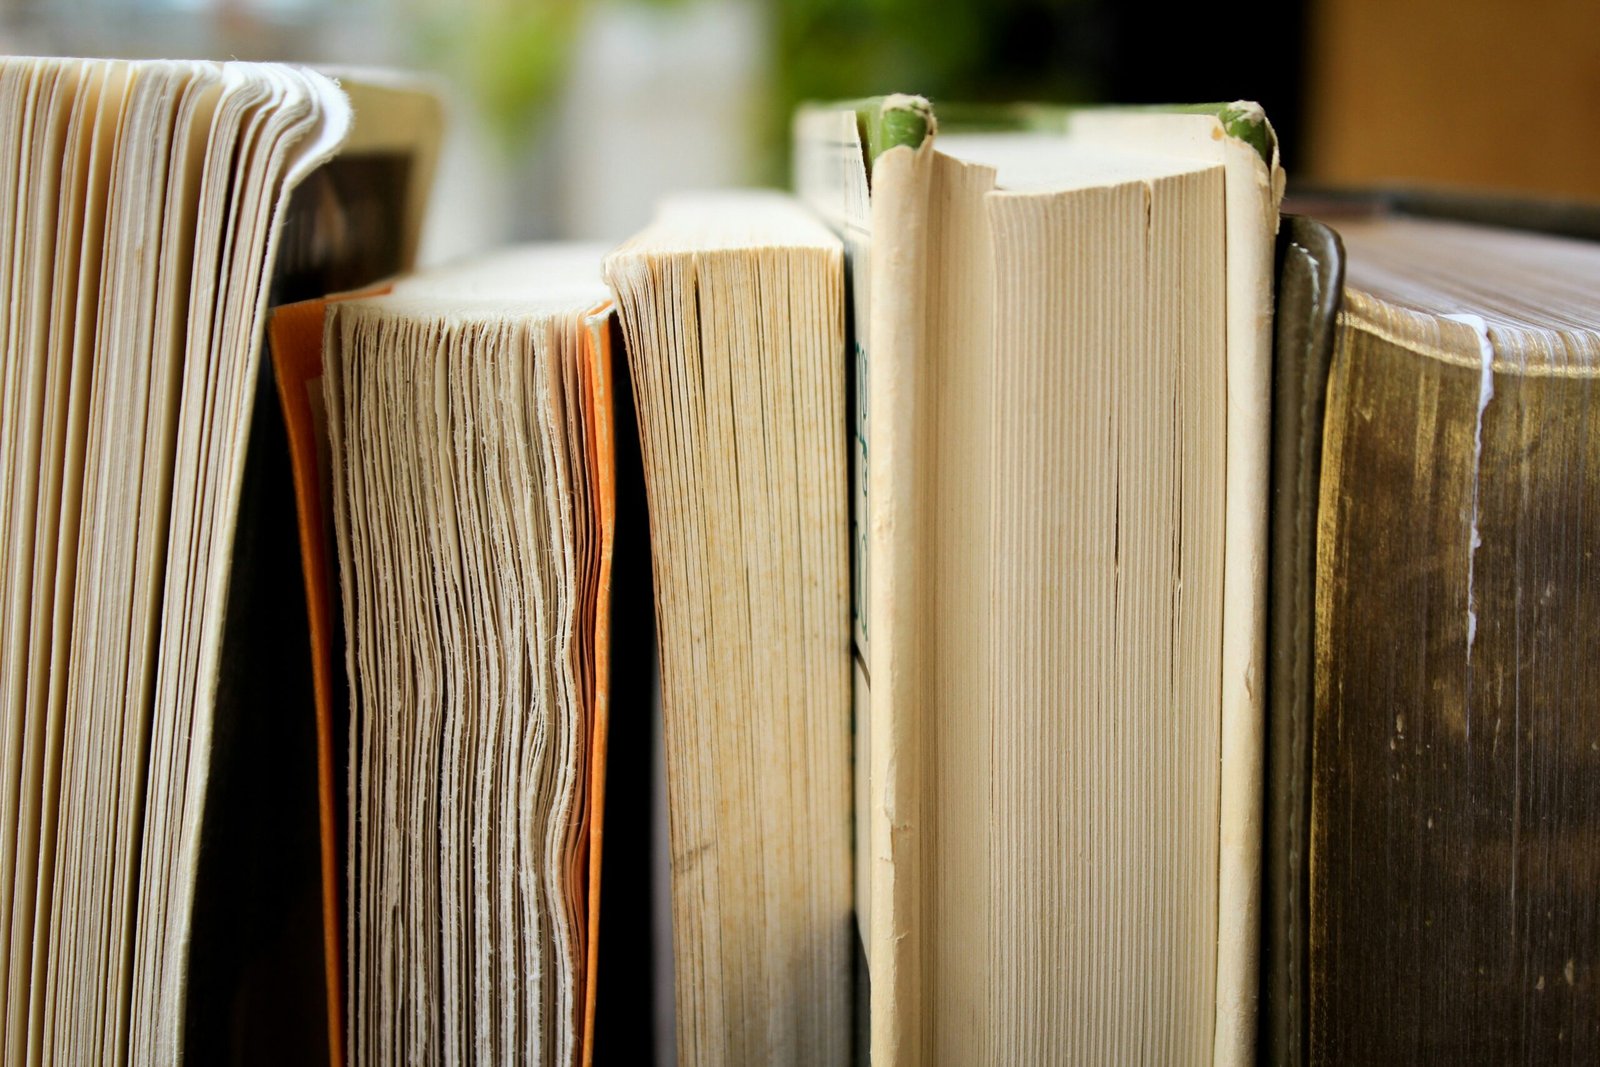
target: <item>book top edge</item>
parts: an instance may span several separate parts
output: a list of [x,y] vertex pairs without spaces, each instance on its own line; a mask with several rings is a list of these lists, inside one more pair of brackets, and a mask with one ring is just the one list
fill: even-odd
[[1086,105],[1021,102],[1009,104],[940,103],[937,107],[924,97],[906,94],[892,94],[864,99],[806,105],[813,108],[855,111],[869,161],[875,161],[883,152],[898,146],[918,148],[942,127],[951,132],[1022,131],[1068,132],[1076,118],[1083,115],[1144,114],[1194,115],[1215,118],[1225,134],[1252,147],[1270,169],[1274,165],[1278,147],[1275,132],[1261,104],[1251,101],[1145,105]]

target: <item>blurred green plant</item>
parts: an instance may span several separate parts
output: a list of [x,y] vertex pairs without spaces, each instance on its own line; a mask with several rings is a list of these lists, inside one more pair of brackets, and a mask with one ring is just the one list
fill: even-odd
[[[749,0],[767,5],[770,82],[761,133],[768,181],[783,181],[787,165],[789,120],[796,106],[804,100],[852,98],[896,91],[920,93],[938,101],[981,103],[1027,99],[1063,103],[1095,99],[1100,86],[1099,58],[1105,51],[1104,3],[1095,0]],[[565,78],[575,42],[591,0],[402,0],[410,9],[420,59],[465,87],[507,144],[524,144],[546,116]],[[695,0],[627,0],[644,6],[685,7]]]
[[470,93],[493,130],[511,147],[525,144],[547,115],[566,77],[574,44],[589,0],[409,0],[421,60],[446,74]]
[[773,109],[767,135],[775,178],[781,178],[788,156],[788,123],[795,107],[805,100],[846,99],[892,92],[914,92],[939,102],[987,103],[1028,100],[1069,103],[1096,99],[1102,82],[1099,60],[1109,31],[1103,20],[1105,4],[1092,0],[853,0],[770,0],[775,28]]

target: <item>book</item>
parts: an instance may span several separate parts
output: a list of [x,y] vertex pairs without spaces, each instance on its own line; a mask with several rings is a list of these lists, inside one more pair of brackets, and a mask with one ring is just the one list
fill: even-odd
[[[1301,333],[1279,316],[1279,380],[1307,382],[1299,456],[1278,469],[1299,468],[1293,555],[1274,550],[1274,573],[1298,574],[1293,602],[1284,604],[1287,692],[1273,679],[1273,831],[1267,840],[1275,903],[1267,935],[1268,1054],[1279,1062],[1587,1059],[1600,1030],[1590,993],[1594,979],[1593,824],[1596,776],[1589,638],[1596,613],[1587,573],[1596,533],[1590,513],[1596,437],[1590,423],[1598,337],[1593,301],[1600,251],[1591,241],[1482,225],[1491,216],[1592,235],[1595,214],[1497,208],[1399,196],[1400,212],[1326,214],[1339,234],[1310,221],[1295,223],[1282,270],[1301,273]],[[1408,216],[1412,201],[1429,214],[1475,215],[1477,224]]]
[[[622,674],[648,675],[650,650],[611,648],[607,543],[619,529],[609,517],[627,495],[615,426],[635,418],[611,380],[625,346],[642,452],[627,468],[648,487],[656,576],[671,842],[679,1053],[690,1062],[835,1062],[849,1050],[849,798],[842,259],[838,241],[791,200],[745,193],[668,205],[657,225],[605,259],[617,305],[599,282],[600,249],[584,247],[493,254],[370,290],[279,308],[273,322],[274,353],[295,460],[309,615],[322,674],[319,719],[332,721],[333,674],[347,678],[350,763],[344,977],[349,1059],[359,1063],[413,1053],[449,1059],[591,1062],[599,1040],[596,973],[609,684]],[[651,584],[632,572],[615,617],[651,611]],[[638,731],[644,708],[639,687],[619,710]],[[338,550],[325,549],[323,494],[330,496]]]
[[677,199],[621,248],[540,245],[410,274],[440,131],[437,101],[403,76],[264,65],[0,58],[0,553],[0,722],[0,1038],[6,1059],[589,1062],[626,1050],[650,973],[642,924],[651,692],[659,677],[677,1055],[686,1062],[1399,1061],[1592,1058],[1596,969],[1593,554],[1600,213],[1403,192],[1282,218],[1275,135],[1258,107],[960,110],[906,95],[806,108],[795,119],[797,195],[729,193]]
[[876,1064],[1115,1058],[1244,1063],[1255,1047],[1272,242],[1282,181],[1270,128],[1256,106],[1072,111],[1029,107],[983,116],[987,133],[945,131],[920,98],[892,97],[801,112],[795,128],[799,192],[843,237],[849,258],[853,368],[857,911],[869,985],[870,1055]]
[[606,257],[636,395],[655,579],[667,791],[677,1056],[687,1063],[839,1063],[850,1058],[853,1003],[850,982],[851,795],[843,259],[841,242],[796,202],[776,194],[741,193],[668,200],[652,224]]
[[[348,885],[345,929],[349,1055],[355,1063],[405,1056],[575,1064],[592,1060],[605,759],[611,672],[611,571],[614,544],[616,436],[610,318],[599,274],[600,248],[517,249],[397,281],[374,292],[282,309],[284,400],[304,428],[298,448],[303,538],[319,540],[315,397],[325,405],[345,671],[349,686]],[[326,609],[331,573],[306,572],[311,611]],[[308,320],[298,346],[286,335],[297,316]],[[338,642],[318,641],[317,657],[326,664]]]
[[[264,557],[251,495],[263,461],[251,444],[271,428],[252,418],[259,391],[261,326],[274,291],[333,274],[381,276],[409,264],[436,146],[438,114],[432,97],[394,79],[349,77],[344,84],[296,67],[236,64],[7,58],[0,62],[0,113],[5,345],[0,468],[5,756],[0,763],[0,940],[5,1059],[217,1059],[237,1041],[293,1059],[326,1055],[318,927],[295,922],[316,886],[314,791],[255,792],[280,769],[293,784],[303,763],[273,764],[304,731],[274,729],[273,713],[293,691],[298,648],[278,631],[251,562]],[[241,761],[241,745],[268,742]]]

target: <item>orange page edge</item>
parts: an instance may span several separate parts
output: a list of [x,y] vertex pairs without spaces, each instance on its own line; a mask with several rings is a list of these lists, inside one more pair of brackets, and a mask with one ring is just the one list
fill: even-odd
[[[350,294],[300,302],[275,309],[268,329],[276,380],[286,424],[294,484],[310,630],[317,734],[319,810],[322,863],[323,931],[330,1058],[333,1067],[344,1065],[342,907],[339,891],[338,823],[334,779],[332,615],[332,574],[327,545],[323,478],[317,445],[318,429],[308,390],[322,378],[323,327],[328,303],[385,293],[389,286]],[[595,670],[589,755],[590,825],[582,1063],[592,1067],[596,1008],[599,911],[607,739],[609,724],[611,585],[616,493],[612,305],[607,301],[587,314],[582,347],[585,402],[590,406],[588,457],[597,488],[600,555],[594,622]]]
[[583,395],[592,408],[586,421],[591,435],[589,450],[595,484],[600,536],[600,556],[594,623],[594,690],[589,782],[590,796],[588,923],[585,967],[582,1060],[584,1067],[592,1067],[595,1029],[600,899],[607,743],[609,724],[611,586],[615,525],[616,483],[615,412],[612,338],[613,305],[608,301],[594,308],[586,317],[581,350],[586,388]]
[[299,302],[273,309],[268,331],[273,365],[288,438],[309,623],[316,724],[323,930],[330,1067],[344,1067],[342,908],[339,889],[339,831],[334,783],[332,612],[332,570],[328,556],[327,516],[324,512],[324,472],[320,469],[317,421],[309,391],[322,377],[323,329],[327,304],[341,300],[386,293],[388,285],[360,292]]

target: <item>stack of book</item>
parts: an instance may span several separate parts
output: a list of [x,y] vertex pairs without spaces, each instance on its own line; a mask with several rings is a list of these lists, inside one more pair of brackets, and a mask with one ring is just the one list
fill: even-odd
[[0,699],[0,1009],[5,1061],[589,1062],[621,1055],[644,1007],[606,997],[629,956],[612,946],[616,828],[650,798],[610,757],[649,735],[657,690],[664,759],[676,1054],[683,1063],[1361,1062],[1588,1059],[1600,1052],[1600,676],[1589,648],[1599,631],[1600,213],[1412,195],[1322,198],[1286,215],[1275,134],[1258,106],[994,109],[967,130],[912,95],[806,107],[795,118],[795,190],[678,197],[621,247],[538,245],[410,274],[440,133],[436,102],[404,80],[239,64],[0,59],[0,342]]

